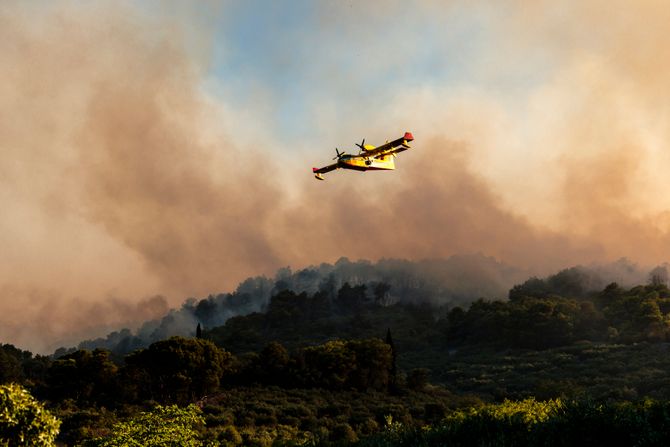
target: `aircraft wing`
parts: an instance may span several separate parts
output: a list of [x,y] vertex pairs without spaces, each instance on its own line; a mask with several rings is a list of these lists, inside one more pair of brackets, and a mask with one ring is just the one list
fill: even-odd
[[324,180],[322,174],[332,171],[339,168],[339,163],[335,163],[321,168],[313,168],[313,174],[314,172],[316,178],[320,180]]
[[401,146],[394,149],[390,150],[383,151],[383,153],[378,153],[373,156],[373,158],[379,158],[383,157],[387,155],[394,154],[407,150],[410,147],[403,147]]
[[[409,148],[409,142],[413,140],[413,136],[410,132],[406,132],[403,137],[397,139],[386,143],[369,151],[365,152],[365,156],[374,156],[383,153],[394,153],[403,151]],[[392,150],[397,148],[399,150]]]
[[329,172],[338,168],[340,164],[336,163],[335,163],[321,168],[313,168],[313,173],[317,174],[321,174]]

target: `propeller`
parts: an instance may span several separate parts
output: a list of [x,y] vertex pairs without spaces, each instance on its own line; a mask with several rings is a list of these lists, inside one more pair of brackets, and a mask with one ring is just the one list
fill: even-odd
[[356,144],[360,149],[364,151],[365,150],[364,145],[365,147],[365,139],[364,137],[361,144]]
[[333,158],[333,160],[337,159],[339,160],[342,156],[346,154],[345,152],[339,152],[338,148],[335,148],[337,156]]

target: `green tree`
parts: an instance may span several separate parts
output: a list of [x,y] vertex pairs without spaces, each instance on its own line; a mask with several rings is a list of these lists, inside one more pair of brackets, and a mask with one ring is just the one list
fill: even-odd
[[289,290],[283,290],[272,297],[267,309],[265,322],[269,327],[277,329],[304,319],[306,315],[309,303],[309,300],[306,293],[296,294]]
[[9,353],[4,347],[0,347],[0,383],[22,382],[23,374],[20,359],[13,355],[11,351]]
[[337,301],[338,304],[342,313],[351,313],[361,308],[366,301],[366,290],[367,288],[364,284],[352,287],[348,282],[345,282],[338,292]]
[[258,374],[265,383],[273,383],[280,384],[284,383],[290,358],[288,352],[284,346],[277,342],[270,342],[263,350],[260,354],[258,361]]
[[60,421],[51,414],[21,386],[14,384],[0,386],[0,446],[5,447],[40,446],[55,446],[55,439],[59,431]]
[[47,357],[38,355],[34,357],[32,353],[28,351],[22,350],[10,344],[0,345],[0,384],[9,383],[19,383],[26,386],[39,385],[43,384],[46,377],[46,371],[51,361]]
[[523,283],[515,286],[510,289],[508,297],[511,302],[522,298],[531,296],[534,297],[546,297],[549,293],[549,287],[545,281],[536,277],[531,277]]
[[97,349],[93,351],[85,350],[79,350],[61,357],[53,362],[48,372],[48,384],[51,397],[55,399],[72,398],[81,402],[89,402],[108,403],[111,399],[115,399],[115,382],[118,368],[109,358],[110,352],[102,349]]
[[354,353],[348,349],[346,341],[341,340],[333,340],[322,345],[306,347],[303,351],[305,365],[303,373],[308,385],[322,387],[332,389],[343,389],[348,382],[349,376],[356,366],[356,359]]
[[124,374],[129,380],[134,382],[137,388],[138,398],[152,398],[164,402],[186,402],[195,400],[218,389],[221,380],[225,373],[230,371],[232,363],[232,355],[205,339],[189,339],[181,337],[173,337],[151,344],[149,348],[136,351],[125,358],[127,366]]
[[180,408],[176,405],[168,406],[156,406],[152,411],[140,413],[137,417],[115,424],[110,435],[95,440],[90,444],[101,447],[127,447],[131,446],[144,447],[194,447],[204,445],[199,435],[199,430],[204,426],[205,422],[200,409],[192,404],[185,408]]
[[626,292],[619,290],[617,294],[611,294],[611,285],[603,292],[609,295],[607,299],[600,299],[604,304],[603,313],[607,319],[607,324],[616,329],[619,339],[623,341],[664,340],[670,332],[670,328],[666,320],[669,307],[668,298],[669,292],[666,286],[662,284],[653,284],[645,286],[637,286]]
[[337,390],[352,388],[363,390],[371,389],[384,390],[388,388],[392,361],[391,347],[380,339],[364,339],[362,340],[334,340],[321,345],[304,348],[301,352],[301,364],[302,370],[298,372],[306,385]]
[[668,285],[668,276],[669,278],[668,270],[666,265],[662,265],[654,268],[649,274],[649,284],[655,286],[664,285]]
[[347,348],[353,353],[356,362],[354,371],[352,371],[349,382],[352,387],[361,390],[373,389],[378,390],[384,390],[388,389],[393,361],[391,347],[386,343],[379,339],[365,339],[363,340],[351,340],[347,342]]

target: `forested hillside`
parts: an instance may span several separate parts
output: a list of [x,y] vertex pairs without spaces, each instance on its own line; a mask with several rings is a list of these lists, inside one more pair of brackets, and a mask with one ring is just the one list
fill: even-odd
[[[458,255],[445,259],[414,261],[394,259],[384,259],[374,263],[365,260],[353,261],[342,258],[332,265],[325,263],[295,271],[288,268],[279,269],[273,278],[261,276],[246,278],[234,292],[213,294],[200,299],[188,298],[179,309],[173,309],[161,319],[145,322],[137,331],[126,328],[110,333],[105,337],[83,341],[78,345],[79,349],[106,349],[121,355],[171,336],[194,336],[197,323],[208,329],[225,324],[231,317],[266,311],[270,303],[270,298],[285,290],[311,297],[318,293],[332,302],[336,300],[340,289],[346,284],[353,288],[364,286],[365,298],[386,305],[398,303],[403,304],[429,305],[433,307],[452,308],[458,306],[465,308],[478,299],[505,299],[510,288],[530,276],[525,272],[489,257],[478,255]],[[623,258],[615,263],[570,268],[546,279],[557,295],[571,297],[601,290],[609,283],[616,282],[625,288],[647,281],[648,272]],[[75,349],[63,347],[56,354],[61,355]],[[538,289],[535,296],[546,296],[546,290]],[[537,287],[538,279],[529,283]]]
[[[418,261],[391,259],[381,260],[375,263],[363,260],[353,262],[343,257],[334,264],[322,264],[305,268],[294,272],[289,268],[278,269],[273,279],[264,276],[250,277],[243,281],[234,292],[213,294],[200,299],[188,298],[179,309],[173,309],[162,319],[146,322],[136,331],[127,328],[112,332],[105,337],[81,342],[77,348],[86,349],[104,348],[123,355],[170,336],[193,336],[198,322],[208,329],[224,324],[230,317],[265,311],[270,303],[270,298],[282,291],[289,290],[298,294],[305,292],[309,297],[320,291],[331,300],[336,297],[340,288],[346,283],[353,287],[365,286],[367,295],[388,304],[395,303],[432,303],[436,305],[466,305],[481,297],[504,297],[511,286],[525,278],[526,273],[491,258],[480,255],[459,255],[445,259]],[[57,354],[62,354],[68,351],[63,348]],[[592,276],[599,274],[593,270]]]
[[345,281],[339,288],[297,292],[279,283],[262,311],[235,316],[216,327],[204,319],[193,326],[194,337],[169,337],[125,354],[119,351],[81,349],[47,358],[4,344],[0,350],[0,383],[16,383],[25,387],[61,421],[59,440],[69,445],[112,445],[142,420],[163,437],[180,426],[180,435],[198,445],[243,445],[359,443],[363,445],[415,445],[466,444],[463,436],[482,436],[481,445],[540,444],[564,435],[567,443],[579,436],[581,424],[600,423],[593,436],[611,436],[610,422],[621,417],[640,436],[649,436],[661,443],[668,442],[667,404],[670,400],[670,295],[665,269],[655,269],[642,286],[623,287],[613,282],[594,291],[595,276],[587,270],[574,267],[543,279],[532,278],[511,288],[505,300],[480,299],[462,306],[426,299],[392,299],[394,285],[381,281],[353,285]]

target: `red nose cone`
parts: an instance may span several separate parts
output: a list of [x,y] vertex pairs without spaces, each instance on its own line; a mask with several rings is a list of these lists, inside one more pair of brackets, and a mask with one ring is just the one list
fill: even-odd
[[413,141],[413,136],[411,132],[406,132],[403,138],[404,140],[409,141]]

